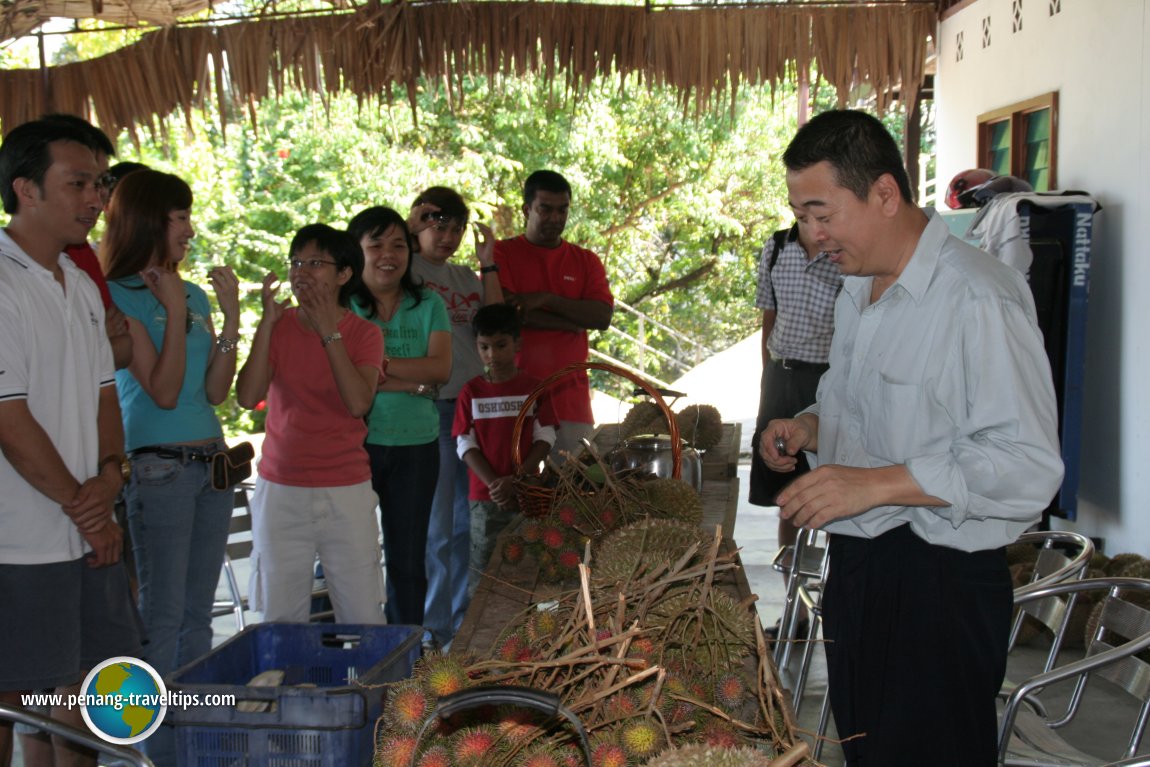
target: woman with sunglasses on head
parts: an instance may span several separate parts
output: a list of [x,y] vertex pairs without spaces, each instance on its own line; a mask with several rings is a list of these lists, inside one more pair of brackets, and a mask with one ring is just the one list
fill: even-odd
[[440,388],[435,404],[439,417],[439,471],[431,512],[426,553],[427,587],[424,624],[441,647],[447,647],[460,625],[469,602],[468,591],[471,546],[468,472],[466,464],[459,458],[452,434],[457,396],[465,383],[485,371],[478,354],[472,322],[480,306],[504,301],[494,261],[494,237],[487,225],[475,224],[475,255],[479,267],[452,262],[465,236],[470,212],[462,196],[453,189],[436,185],[421,192],[413,202],[407,225],[415,232],[412,272],[427,287],[442,297],[451,323],[452,361],[450,380]]
[[[179,270],[195,234],[191,221],[192,191],[180,177],[145,169],[123,179],[110,200],[100,254],[113,300],[127,318],[133,351],[129,367],[115,373],[132,473],[124,495],[139,584],[139,607],[146,631],[145,659],[163,676],[211,649],[211,610],[225,549],[234,493],[212,488],[211,456],[226,447],[214,407],[225,400],[235,375],[239,320],[238,280],[228,266],[215,266],[207,272],[224,322],[217,336],[207,293],[197,285],[180,277]],[[172,730],[163,727],[144,744],[156,764],[175,763]]]
[[412,274],[411,237],[405,219],[393,209],[377,206],[359,212],[349,223],[348,231],[361,246],[364,256],[363,284],[352,299],[352,310],[381,327],[385,341],[384,372],[368,421],[367,450],[371,459],[372,483],[379,497],[387,580],[387,622],[423,626],[427,582],[425,556],[429,521],[439,466],[439,416],[434,403],[438,386],[448,381],[451,369],[451,327],[443,301],[416,281]]
[[277,301],[278,278],[274,272],[264,278],[262,290],[263,313],[236,387],[239,405],[251,409],[267,398],[266,432],[252,505],[254,550],[251,594],[254,609],[261,610],[266,621],[306,622],[309,618],[315,559],[320,558],[338,623],[379,624],[383,622],[376,499],[364,440],[368,431],[363,419],[372,405],[381,370],[383,344],[380,330],[347,309],[363,269],[363,256],[356,242],[346,233],[321,223],[300,228],[291,242],[288,261],[290,285],[298,306],[290,308],[290,299]]

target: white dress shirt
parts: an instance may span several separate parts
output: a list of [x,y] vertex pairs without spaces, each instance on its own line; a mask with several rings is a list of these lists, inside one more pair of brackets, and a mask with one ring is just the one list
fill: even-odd
[[967,551],[995,548],[1009,543],[1036,521],[1058,489],[1064,472],[1058,443],[1056,403],[1049,364],[1036,321],[1032,294],[1020,273],[951,235],[942,220],[933,214],[900,278],[873,304],[869,305],[872,277],[847,277],[837,302],[829,371],[821,379],[817,403],[806,411],[819,415],[817,464],[836,464],[855,467],[905,466],[922,490],[949,503],[941,508],[882,506],[826,526],[831,533],[873,538],[904,523],[927,542]]

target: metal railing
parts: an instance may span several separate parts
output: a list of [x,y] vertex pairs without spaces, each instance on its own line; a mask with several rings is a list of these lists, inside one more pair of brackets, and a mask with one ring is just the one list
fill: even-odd
[[[636,346],[635,359],[621,360],[603,351],[591,349],[592,356],[627,370],[663,388],[668,388],[671,384],[646,371],[651,361],[661,361],[679,372],[685,372],[716,352],[693,338],[661,322],[620,300],[616,299],[614,304],[616,312],[622,311],[634,316],[637,321],[637,335],[633,335],[613,325],[604,331],[605,335],[622,338]],[[656,347],[648,342],[648,327],[655,328],[675,341],[675,347],[670,351]]]

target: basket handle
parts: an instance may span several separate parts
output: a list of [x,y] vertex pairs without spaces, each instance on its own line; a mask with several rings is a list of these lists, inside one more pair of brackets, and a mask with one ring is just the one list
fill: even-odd
[[514,423],[512,438],[512,452],[513,466],[517,475],[522,467],[521,433],[531,409],[547,389],[566,375],[585,369],[596,369],[619,375],[628,379],[646,392],[660,408],[668,422],[671,441],[672,461],[672,478],[681,479],[681,443],[679,429],[676,419],[659,391],[648,383],[629,371],[611,364],[587,361],[583,363],[574,363],[559,370],[542,381],[531,393],[524,402]]
[[[591,767],[592,757],[587,733],[579,717],[564,705],[556,695],[528,687],[493,685],[470,688],[439,698],[436,709],[424,722],[416,737],[416,743],[422,742],[424,736],[433,723],[469,709],[490,705],[513,705],[538,710],[551,717],[563,717],[571,723],[579,737],[586,766]],[[415,764],[416,756],[413,752],[411,766]]]

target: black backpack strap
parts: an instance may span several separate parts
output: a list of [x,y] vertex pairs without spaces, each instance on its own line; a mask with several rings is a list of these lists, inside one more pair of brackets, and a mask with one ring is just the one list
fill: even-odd
[[[781,252],[787,242],[797,239],[798,233],[798,224],[796,223],[789,229],[782,229],[774,232],[771,238],[773,242],[772,251],[768,264],[767,271],[769,277],[772,273]],[[777,312],[778,306],[777,297],[775,293],[774,282],[773,277],[771,277],[771,289],[772,297]]]

